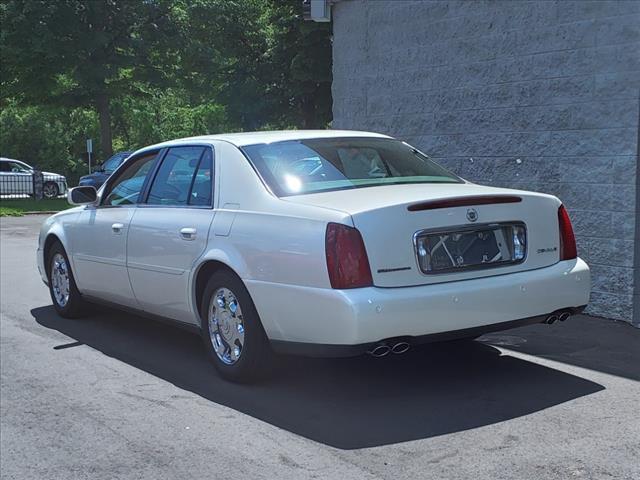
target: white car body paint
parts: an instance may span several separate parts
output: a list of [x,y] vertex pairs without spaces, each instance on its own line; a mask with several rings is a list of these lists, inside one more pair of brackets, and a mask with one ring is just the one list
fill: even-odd
[[[475,185],[471,183],[391,185],[279,197],[272,194],[239,148],[248,145],[306,138],[368,137],[387,138],[383,135],[348,131],[294,131],[217,135],[177,140],[139,150],[117,170],[125,169],[130,159],[147,150],[184,145],[205,145],[214,148],[214,191],[212,208],[169,207],[138,205],[123,207],[79,207],[51,216],[43,225],[38,248],[38,264],[45,283],[44,250],[46,240],[51,234],[59,238],[69,255],[80,293],[197,326],[201,325],[195,291],[196,274],[207,261],[218,261],[228,266],[243,280],[254,302],[269,339],[310,344],[353,345],[374,342],[393,337],[428,335],[489,325],[548,314],[556,310],[587,305],[590,291],[589,269],[581,259],[559,261],[558,199],[549,195]],[[529,254],[523,263],[488,269],[429,275],[419,272],[412,240],[414,232],[427,228],[469,225],[466,206],[408,213],[407,205],[437,199],[506,194],[523,198],[520,203],[477,206],[478,222],[523,221],[527,226]],[[330,288],[325,249],[325,233],[329,222],[355,226],[361,232],[370,263],[374,286],[342,290]],[[196,230],[194,239],[181,238],[181,229]],[[112,229],[114,223],[123,225],[118,233]],[[401,267],[411,268],[386,272]]]

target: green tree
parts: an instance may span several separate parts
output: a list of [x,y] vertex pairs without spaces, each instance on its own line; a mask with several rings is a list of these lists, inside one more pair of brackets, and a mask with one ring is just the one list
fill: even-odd
[[330,25],[303,21],[301,0],[1,0],[0,5],[1,108],[0,150],[3,155],[16,157],[75,176],[83,166],[84,138],[99,136],[101,140],[96,152],[98,159],[104,159],[114,149],[132,149],[171,138],[235,130],[294,128],[325,128],[331,120],[331,60]]
[[278,110],[286,122],[306,128],[326,128],[332,117],[332,97],[331,93],[332,71],[331,24],[302,21],[302,2],[297,0],[271,0],[272,8],[270,13],[269,22],[273,29],[272,61],[276,75],[274,83],[277,87],[274,100],[278,102]]
[[3,156],[20,159],[42,170],[65,174],[72,185],[82,173],[86,173],[83,148],[86,135],[92,136],[98,133],[97,115],[94,111],[81,108],[54,108],[47,106],[17,106],[14,101],[5,102],[0,113],[0,151]]
[[302,21],[302,2],[298,0],[185,0],[180,3],[184,48],[180,54],[180,70],[182,74],[178,80],[185,90],[200,100],[208,99],[224,105],[230,121],[243,130],[252,130],[266,127],[277,128],[286,127],[325,128],[331,119],[331,60],[330,25]]
[[113,100],[129,95],[142,95],[151,83],[157,85],[166,80],[165,66],[173,63],[174,49],[169,48],[171,38],[175,33],[170,17],[170,2],[158,1],[124,1],[110,0],[92,1],[70,0],[5,0],[0,6],[0,54],[2,58],[2,97],[15,99],[19,104],[48,105],[66,107],[93,106],[99,117],[102,154],[109,155],[112,151],[111,107]]
[[173,88],[153,91],[150,95],[145,97],[128,96],[114,103],[114,133],[118,134],[113,144],[121,149],[129,149],[163,141],[168,139],[223,132],[229,130],[225,109],[219,104],[208,102],[192,104],[187,92],[179,89]]

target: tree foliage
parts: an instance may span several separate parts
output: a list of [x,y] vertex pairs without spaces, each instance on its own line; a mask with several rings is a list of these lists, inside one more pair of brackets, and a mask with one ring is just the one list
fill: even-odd
[[79,166],[86,137],[100,138],[99,155],[104,157],[114,149],[129,149],[176,137],[225,131],[273,128],[325,128],[331,120],[331,50],[329,25],[302,21],[301,0],[56,0],[4,0],[0,5],[0,55],[2,61],[0,103],[0,150],[2,154],[71,172]]

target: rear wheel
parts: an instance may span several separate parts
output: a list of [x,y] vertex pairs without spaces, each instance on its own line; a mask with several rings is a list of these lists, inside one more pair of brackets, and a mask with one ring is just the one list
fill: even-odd
[[65,318],[76,318],[82,316],[86,305],[78,290],[71,270],[69,261],[65,251],[60,243],[56,242],[51,247],[48,253],[47,260],[48,277],[50,294],[55,309],[59,315]]
[[45,198],[56,198],[59,194],[59,189],[58,185],[54,182],[46,182],[43,186],[43,194]]
[[233,272],[221,270],[214,273],[210,278],[205,288],[201,307],[202,321],[202,337],[211,360],[219,372],[225,379],[236,382],[250,382],[262,377],[266,372],[273,354],[253,302],[242,281]]

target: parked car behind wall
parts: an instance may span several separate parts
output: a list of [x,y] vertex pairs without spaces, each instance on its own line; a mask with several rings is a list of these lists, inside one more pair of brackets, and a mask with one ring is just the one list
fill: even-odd
[[[0,195],[6,196],[10,195],[12,196],[33,195],[33,178],[34,168],[31,166],[21,161],[4,157],[0,157]],[[66,178],[62,175],[49,172],[42,172],[43,176],[43,195],[47,198],[54,198],[66,193],[67,187]]]
[[123,162],[127,158],[134,152],[130,151],[124,151],[116,153],[112,156],[101,165],[95,169],[95,171],[88,175],[82,176],[79,181],[79,186],[92,186],[98,190],[106,180]]

